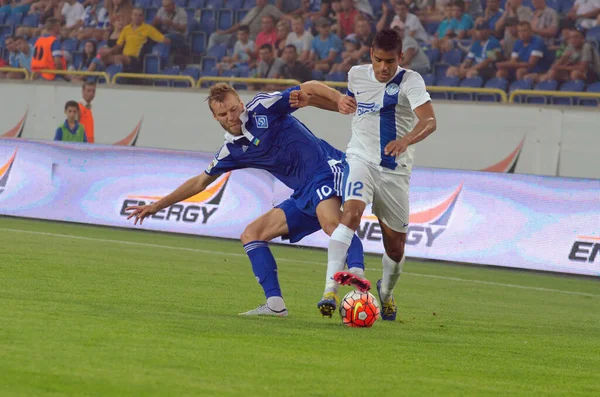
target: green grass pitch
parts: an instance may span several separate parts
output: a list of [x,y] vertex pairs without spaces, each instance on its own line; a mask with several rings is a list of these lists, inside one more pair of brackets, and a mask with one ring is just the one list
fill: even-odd
[[[0,396],[11,396],[403,396],[600,396],[600,284],[598,280],[480,267],[408,261],[396,292],[400,319],[392,324],[379,321],[370,329],[345,328],[338,317],[321,318],[316,308],[324,283],[326,251],[274,246],[273,251],[279,262],[279,274],[290,318],[245,318],[237,315],[264,302],[240,243],[231,241],[0,217]],[[380,257],[367,255],[367,275],[373,283],[380,277]]]

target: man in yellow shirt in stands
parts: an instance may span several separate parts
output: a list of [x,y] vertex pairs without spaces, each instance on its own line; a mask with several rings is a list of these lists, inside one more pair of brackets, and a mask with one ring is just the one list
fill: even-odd
[[170,40],[151,25],[144,23],[144,13],[143,9],[135,7],[132,11],[132,16],[131,23],[123,28],[115,46],[111,48],[104,48],[100,50],[101,59],[105,66],[113,64],[123,64],[127,72],[141,72],[143,66],[144,46],[150,39],[160,43],[170,44]]

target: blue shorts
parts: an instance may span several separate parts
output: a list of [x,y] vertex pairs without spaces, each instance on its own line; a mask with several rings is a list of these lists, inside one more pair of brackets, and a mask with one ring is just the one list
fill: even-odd
[[321,229],[316,213],[316,208],[320,202],[333,197],[341,197],[342,190],[343,166],[339,161],[330,161],[330,170],[318,174],[308,183],[293,193],[291,197],[275,207],[284,210],[289,232],[287,236],[281,236],[285,240],[289,239],[291,243],[298,242],[303,238]]

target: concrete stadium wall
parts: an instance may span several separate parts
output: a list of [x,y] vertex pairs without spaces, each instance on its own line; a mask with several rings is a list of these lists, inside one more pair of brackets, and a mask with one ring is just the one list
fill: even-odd
[[[417,145],[415,166],[573,177],[600,178],[600,127],[598,110],[570,108],[455,102],[434,102],[438,120],[438,132]],[[206,91],[131,88],[100,86],[93,107],[97,143],[135,145],[140,147],[215,152],[222,143],[222,130],[214,120],[205,102]],[[80,86],[1,82],[0,89],[3,100],[0,110],[0,135],[45,140],[53,139],[55,128],[64,120],[63,107],[67,100],[80,100]],[[346,148],[350,135],[351,117],[315,109],[300,109],[295,115],[316,134],[341,149]],[[242,93],[243,100],[247,102],[254,96],[249,93]]]

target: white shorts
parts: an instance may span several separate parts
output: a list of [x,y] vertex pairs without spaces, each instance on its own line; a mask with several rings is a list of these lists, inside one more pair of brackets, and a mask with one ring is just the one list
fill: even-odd
[[405,174],[390,172],[380,166],[369,163],[353,156],[346,159],[346,166],[344,170],[344,180],[343,201],[358,200],[368,204],[372,204],[372,213],[395,232],[407,233],[409,222],[409,190],[410,174]]

